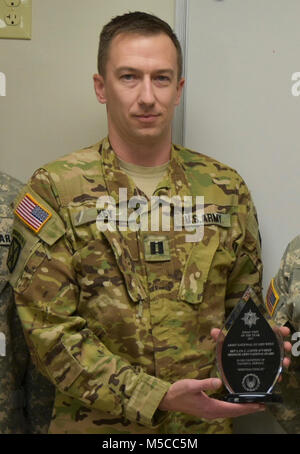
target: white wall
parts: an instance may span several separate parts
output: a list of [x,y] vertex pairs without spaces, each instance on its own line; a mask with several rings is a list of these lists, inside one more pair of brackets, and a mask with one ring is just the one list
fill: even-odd
[[109,21],[111,17],[130,11],[141,10],[156,14],[174,26],[174,0],[86,0],[33,0],[32,40],[28,41],[0,39],[0,72],[6,74],[6,97],[0,96],[0,141],[1,169],[23,181],[27,180],[35,169],[41,165],[69,152],[94,143],[106,134],[106,118],[105,107],[98,104],[93,91],[92,76],[97,70],[97,54],[99,34],[103,25]]
[[300,35],[299,19],[300,15],[300,0],[295,0],[188,0],[189,11],[185,131],[185,145],[211,156],[237,169],[249,186],[257,208],[263,242],[264,278],[264,293],[267,289],[269,281],[278,268],[280,259],[287,244],[294,236],[300,233],[300,181],[299,177],[300,161],[300,97],[294,97],[291,92],[292,82],[291,77],[294,72],[300,71],[299,49]]

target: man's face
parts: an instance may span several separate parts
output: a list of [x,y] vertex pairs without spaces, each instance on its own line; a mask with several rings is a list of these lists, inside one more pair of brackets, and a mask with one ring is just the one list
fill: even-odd
[[146,36],[130,33],[124,33],[115,37],[111,42],[104,79],[101,75],[94,75],[95,89],[99,102],[107,105],[109,132],[130,143],[158,143],[162,138],[171,137],[171,124],[175,107],[179,102],[184,80],[178,81],[177,54],[175,46],[169,37],[164,34]]

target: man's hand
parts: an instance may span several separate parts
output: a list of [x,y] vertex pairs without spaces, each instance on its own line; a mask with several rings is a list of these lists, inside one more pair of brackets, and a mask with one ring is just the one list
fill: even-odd
[[211,419],[222,418],[229,418],[236,417],[265,410],[265,406],[260,404],[239,404],[229,403],[209,397],[205,392],[209,390],[216,391],[222,385],[222,381],[217,378],[210,378],[201,380],[191,379],[185,379],[175,382],[169,389],[160,404],[159,409],[165,411],[177,411],[192,415],[201,418]]
[[[282,326],[279,329],[283,337],[288,337],[290,334],[290,329],[287,327]],[[284,343],[284,349],[286,353],[290,353],[292,348],[292,344],[290,342],[286,341]],[[284,357],[283,362],[283,367],[287,369],[290,366],[291,360],[289,357]],[[281,376],[280,378],[279,382],[281,380]]]
[[[222,385],[222,381],[217,378],[203,379],[205,380],[187,379],[179,380],[172,385],[160,403],[159,409],[163,411],[177,411],[192,415],[201,418],[211,419],[222,418],[231,418],[253,413],[260,411],[264,411],[266,407],[262,404],[238,404],[226,402],[209,397],[204,391],[215,391]],[[216,340],[220,332],[220,329],[213,328],[210,335]],[[287,327],[279,327],[283,337],[288,336],[290,331]],[[290,342],[284,342],[284,348],[286,352],[290,352],[292,347]],[[283,367],[288,368],[290,364],[290,359],[286,356],[283,361]]]

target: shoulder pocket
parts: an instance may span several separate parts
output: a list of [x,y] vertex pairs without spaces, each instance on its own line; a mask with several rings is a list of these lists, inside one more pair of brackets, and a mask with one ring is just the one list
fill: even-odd
[[[27,278],[34,273],[36,269],[43,261],[46,255],[46,248],[50,247],[64,235],[66,229],[59,215],[55,212],[51,206],[32,191],[28,192],[28,187],[20,195],[16,203],[15,212],[15,218],[12,235],[12,239],[8,256],[7,264],[11,274],[10,279],[11,285],[15,288],[18,281],[22,276]],[[43,210],[51,215],[38,231],[34,230],[35,227],[30,226],[32,216],[37,213],[33,213],[34,206],[22,218],[22,212],[20,206],[27,194],[31,196],[32,200],[36,201],[37,205]],[[38,212],[36,216],[40,216],[43,220],[43,212]],[[30,259],[30,269],[27,267]],[[40,251],[36,252],[39,247]]]
[[299,297],[300,299],[300,265],[298,266],[294,266],[292,272],[290,280],[289,293]]

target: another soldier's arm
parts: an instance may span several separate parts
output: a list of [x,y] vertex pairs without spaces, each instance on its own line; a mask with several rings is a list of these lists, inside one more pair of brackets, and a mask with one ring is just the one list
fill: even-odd
[[[300,330],[300,236],[298,236],[288,245],[282,258],[278,272],[271,282],[267,293],[266,302],[266,308],[277,324],[283,325],[289,322],[297,332]],[[300,357],[296,351],[297,355],[291,355],[291,366],[288,372],[284,373],[282,382],[280,384],[280,390],[283,400],[283,405],[271,405],[270,410],[276,418],[279,423],[285,430],[289,434],[295,434],[300,433],[300,419],[299,415],[300,395]]]
[[11,266],[16,268],[11,280],[15,290],[19,313],[31,352],[41,370],[62,392],[79,400],[85,405],[118,417],[122,416],[132,421],[151,426],[156,425],[154,414],[161,400],[171,384],[146,374],[140,369],[134,367],[127,361],[111,353],[93,332],[88,328],[86,320],[78,315],[79,290],[73,265],[72,251],[64,233],[64,224],[57,214],[58,208],[55,195],[52,191],[46,175],[40,172],[33,180],[27,191],[31,192],[43,209],[48,209],[53,214],[46,227],[37,235],[19,220],[15,220],[15,246],[21,245],[23,249],[18,262],[14,264],[15,258],[11,256]]
[[282,258],[278,272],[270,284],[267,294],[266,303],[266,307],[269,313],[280,326],[288,322],[291,324],[296,331],[300,331],[300,235],[292,240],[287,247]]
[[17,316],[14,302],[14,298],[12,289],[8,283],[8,272],[6,264],[8,251],[8,245],[11,240],[12,214],[11,205],[13,200],[22,187],[21,183],[13,178],[1,172],[0,173],[0,434],[7,434],[26,433],[27,430],[24,412],[24,379],[26,372],[28,358],[28,354],[21,325]]
[[23,386],[28,360],[28,354],[21,326],[15,310],[13,292],[8,283],[0,294],[0,392],[0,434],[13,434],[26,433],[27,431],[23,408],[24,400],[24,391]]

